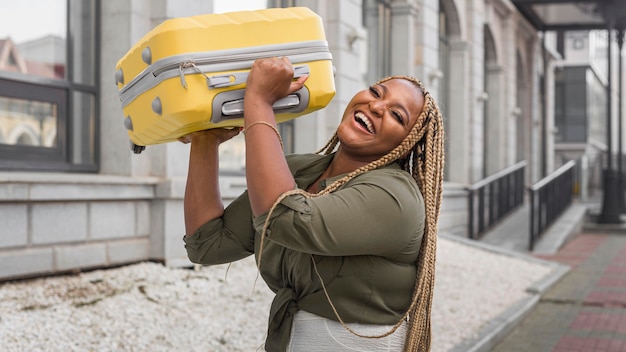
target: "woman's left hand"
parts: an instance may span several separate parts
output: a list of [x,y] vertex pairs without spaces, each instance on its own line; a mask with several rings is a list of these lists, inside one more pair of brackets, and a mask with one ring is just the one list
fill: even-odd
[[255,98],[270,105],[282,98],[302,88],[308,76],[302,76],[294,81],[294,70],[290,61],[287,57],[275,58],[267,58],[257,59],[253,64],[247,82],[244,101],[249,98]]

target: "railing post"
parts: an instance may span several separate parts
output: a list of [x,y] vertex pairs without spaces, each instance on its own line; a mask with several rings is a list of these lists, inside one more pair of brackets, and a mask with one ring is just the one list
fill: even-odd
[[530,206],[530,212],[529,241],[529,251],[532,251],[534,247],[534,239],[535,217],[534,204],[535,198],[535,194],[533,190],[529,190],[530,196],[529,194]]
[[482,187],[478,189],[478,233],[482,233],[484,229],[485,216],[484,207],[485,209],[484,191],[484,187]]
[[474,239],[474,190],[470,190],[468,196],[468,202],[469,200],[468,207],[469,218],[468,221],[468,236],[470,239]]
[[488,203],[489,201],[488,208],[488,224],[490,227],[493,223],[495,209],[494,211],[494,195],[495,193],[494,188],[495,190],[494,182],[493,182],[488,185]]

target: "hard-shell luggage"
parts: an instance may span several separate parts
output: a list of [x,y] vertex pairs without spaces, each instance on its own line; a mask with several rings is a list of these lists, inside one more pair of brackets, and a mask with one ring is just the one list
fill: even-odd
[[117,62],[115,76],[124,115],[124,121],[134,152],[139,153],[148,145],[169,142],[191,132],[210,128],[243,126],[243,97],[247,76],[254,60],[263,57],[288,57],[294,66],[295,76],[310,75],[302,89],[274,104],[277,122],[289,120],[325,107],[335,94],[332,59],[325,36],[321,18],[307,7],[292,7],[203,15],[166,20],[144,36]]

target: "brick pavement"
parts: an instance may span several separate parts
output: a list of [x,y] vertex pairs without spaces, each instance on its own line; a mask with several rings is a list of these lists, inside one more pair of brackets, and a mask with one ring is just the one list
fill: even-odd
[[626,234],[596,233],[585,232],[576,236],[555,254],[535,256],[548,260],[559,262],[570,266],[572,270],[547,291],[543,295],[536,307],[523,319],[515,329],[490,351],[497,352],[626,352]]

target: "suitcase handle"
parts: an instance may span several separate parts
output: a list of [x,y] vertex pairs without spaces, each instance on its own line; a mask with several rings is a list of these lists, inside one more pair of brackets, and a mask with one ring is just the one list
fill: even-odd
[[[249,72],[239,72],[233,73],[220,75],[216,75],[208,77],[207,78],[209,88],[219,88],[231,86],[240,84],[246,82]],[[302,66],[294,66],[294,78],[298,78],[304,75],[310,75],[310,70],[307,64]]]
[[[296,94],[292,94],[278,100],[274,103],[272,107],[275,111],[290,108],[296,107],[300,105],[300,97]],[[243,114],[243,99],[236,100],[227,102],[222,105],[222,116],[228,116],[239,115]]]

